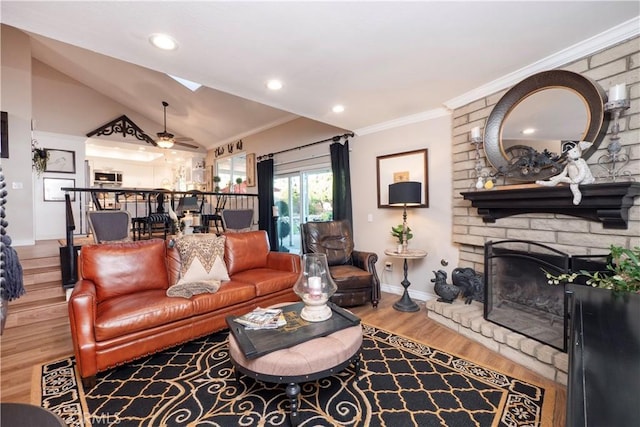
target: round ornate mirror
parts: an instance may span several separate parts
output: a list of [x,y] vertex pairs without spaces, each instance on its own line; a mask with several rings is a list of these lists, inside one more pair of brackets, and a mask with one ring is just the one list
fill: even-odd
[[604,110],[606,99],[604,90],[596,83],[577,73],[561,70],[553,70],[536,74],[522,81],[506,92],[493,109],[487,121],[484,137],[484,147],[487,158],[493,167],[510,179],[529,182],[550,177],[561,172],[566,161],[564,152],[576,142],[584,140],[592,142],[592,147],[582,155],[585,159],[595,152],[606,133],[609,119]]

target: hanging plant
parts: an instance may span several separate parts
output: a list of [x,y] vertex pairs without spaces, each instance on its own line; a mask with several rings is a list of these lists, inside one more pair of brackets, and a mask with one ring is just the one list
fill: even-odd
[[38,146],[37,140],[33,139],[31,144],[32,150],[32,167],[39,177],[46,169],[47,163],[49,157],[49,153],[44,149]]

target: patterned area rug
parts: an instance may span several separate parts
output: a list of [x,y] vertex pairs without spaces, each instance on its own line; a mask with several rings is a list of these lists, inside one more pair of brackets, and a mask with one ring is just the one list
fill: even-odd
[[[415,426],[514,426],[542,426],[541,417],[544,400],[553,403],[554,396],[539,386],[519,380],[403,337],[363,324],[364,334],[360,378],[354,381],[354,371],[351,367],[331,377],[313,382],[301,384],[300,409],[300,426],[387,426],[392,427]],[[237,381],[228,354],[226,342],[228,332],[222,332],[188,343],[98,375],[98,383],[93,389],[83,391],[76,372],[74,359],[70,358],[36,367],[33,379],[40,385],[35,388],[34,402],[59,414],[70,426],[103,425],[132,426],[289,426],[288,403],[283,385],[267,384],[243,376]]]

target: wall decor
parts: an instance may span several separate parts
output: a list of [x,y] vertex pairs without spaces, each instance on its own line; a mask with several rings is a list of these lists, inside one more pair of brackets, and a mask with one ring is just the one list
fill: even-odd
[[45,170],[45,172],[72,173],[76,173],[75,162],[75,152],[71,151],[54,149],[45,149],[48,155],[48,158]]
[[[43,178],[43,189],[44,201],[53,201],[57,202],[65,200],[65,192],[60,188],[75,187],[75,179],[57,178]],[[75,201],[75,192],[71,192],[70,197],[71,201]]]
[[255,179],[256,161],[256,157],[255,153],[250,153],[246,155],[246,182],[248,187],[255,187],[256,185]]
[[[234,150],[238,150],[239,151],[243,149],[243,141],[239,140],[234,143],[230,143],[226,144],[226,149],[228,154],[233,154]],[[225,154],[225,146],[223,145],[218,147],[214,149],[214,154],[216,158],[221,156]]]
[[389,208],[388,186],[396,182],[407,181],[414,181],[422,183],[423,193],[421,203],[419,207],[429,207],[428,192],[428,149],[423,149],[400,153],[380,156],[376,157],[377,163],[377,200],[379,208]]
[[[484,134],[484,149],[488,162],[506,179],[523,182],[532,182],[546,179],[559,173],[566,165],[567,159],[561,151],[562,141],[592,141],[592,147],[583,153],[582,158],[586,160],[597,150],[609,127],[610,115],[605,112],[606,93],[598,83],[583,75],[565,70],[551,70],[538,73],[526,78],[507,91],[493,108],[486,122]],[[538,129],[536,133],[524,139],[521,130],[528,127]]]

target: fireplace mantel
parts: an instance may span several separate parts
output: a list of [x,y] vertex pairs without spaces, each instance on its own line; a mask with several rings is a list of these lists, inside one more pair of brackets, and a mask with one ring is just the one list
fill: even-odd
[[530,213],[551,213],[568,215],[601,222],[604,228],[615,229],[628,229],[628,211],[634,202],[634,198],[640,194],[640,183],[630,182],[604,183],[581,185],[582,201],[578,206],[572,204],[573,196],[568,185],[564,185],[553,187],[546,187],[533,184],[499,187],[495,189],[465,192],[461,193],[465,200],[470,200],[473,207],[478,208],[478,214],[482,217],[484,222],[493,223],[497,219],[515,215]]

